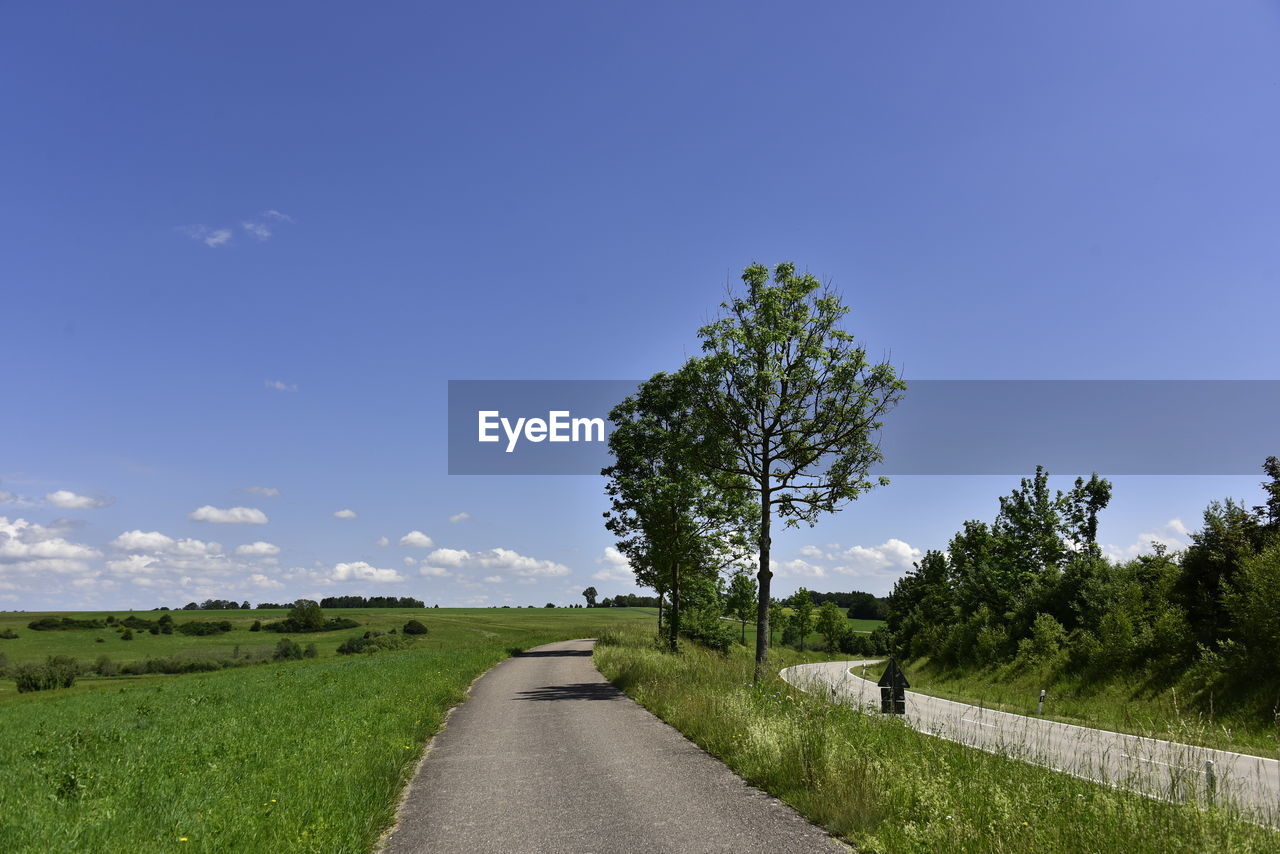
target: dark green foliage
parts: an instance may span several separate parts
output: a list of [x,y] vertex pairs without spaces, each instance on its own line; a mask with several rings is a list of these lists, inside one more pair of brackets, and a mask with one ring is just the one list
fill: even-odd
[[375,596],[371,597],[354,596],[329,597],[323,598],[320,602],[320,608],[426,608],[423,601],[410,597]]
[[278,660],[297,660],[303,658],[303,651],[300,645],[289,638],[282,638],[276,645],[273,655],[273,659]]
[[69,656],[49,656],[43,664],[28,663],[18,665],[12,669],[12,677],[16,681],[17,690],[21,693],[72,687],[79,672],[78,663]]
[[217,671],[227,667],[236,666],[232,660],[194,657],[190,658],[169,657],[171,658],[153,658],[140,661],[131,661],[120,665],[118,673],[126,675],[164,674],[180,674]]
[[594,586],[589,586],[583,590],[581,595],[584,597],[587,603],[587,607],[595,607],[598,595],[598,592]]
[[312,643],[308,643],[304,650],[303,655],[304,658],[316,658],[318,655],[318,649],[316,644],[313,641]]
[[818,609],[815,624],[816,631],[823,636],[826,641],[828,651],[837,651],[841,646],[844,636],[851,633],[845,613],[836,603],[829,601],[823,603]]
[[366,632],[363,637],[352,637],[345,641],[337,648],[337,652],[342,655],[349,655],[359,653],[373,653],[385,650],[401,649],[407,647],[413,643],[413,638],[403,635],[392,636],[378,632]]
[[548,608],[553,608],[555,607],[554,603],[549,602],[543,607]]
[[18,634],[11,629],[6,629],[0,633],[0,639],[14,639],[18,638]]
[[421,622],[417,620],[410,620],[404,624],[403,629],[404,634],[409,635],[424,635],[428,633],[428,628]]
[[[791,642],[797,643],[802,652],[805,648],[805,641],[808,635],[813,629],[813,603],[806,588],[802,587],[791,597],[792,617],[790,628],[793,640]],[[783,642],[788,642],[785,634]]]
[[359,623],[347,618],[335,618],[326,620],[320,605],[313,600],[301,599],[294,604],[285,620],[260,625],[262,630],[284,633],[305,633],[338,630],[357,627]]
[[612,598],[606,597],[598,603],[598,607],[659,607],[659,596],[645,596],[634,594],[620,594]]
[[249,630],[253,632],[261,631],[262,627],[262,624],[260,620],[255,620],[251,626]]
[[191,636],[206,636],[224,633],[232,630],[232,624],[228,621],[190,621],[176,626],[178,632]]
[[130,641],[134,639],[133,629],[124,629],[119,638],[124,641]]
[[99,675],[107,677],[115,676],[119,671],[119,665],[106,655],[102,655],[97,658],[94,667],[94,671]]
[[86,619],[78,619],[66,617],[46,617],[28,622],[28,628],[35,631],[54,631],[105,628],[107,624],[104,620]]

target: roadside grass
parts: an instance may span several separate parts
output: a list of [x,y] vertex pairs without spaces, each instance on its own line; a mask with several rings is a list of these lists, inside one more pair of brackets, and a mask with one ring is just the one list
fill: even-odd
[[[1041,688],[1047,689],[1043,718],[1063,722],[1280,759],[1280,709],[1271,721],[1249,720],[1225,707],[1217,707],[1210,714],[1180,695],[1177,689],[1124,673],[1101,681],[1077,676],[1059,677],[1049,671],[1030,669],[1014,671],[1009,668],[961,671],[944,669],[925,659],[902,663],[912,691],[1007,712],[1035,716]],[[884,667],[871,668],[869,678],[878,678]]]
[[[1280,847],[1280,834],[1242,821],[1226,811],[1157,801],[921,734],[895,720],[796,691],[775,676],[751,686],[751,651],[739,646],[723,657],[690,644],[680,656],[656,649],[649,634],[635,627],[605,633],[596,648],[595,661],[607,679],[749,780],[865,852],[971,851],[975,852],[1124,851],[1128,854],[1208,851],[1271,852]],[[794,652],[772,660],[771,671],[796,662]]]
[[451,707],[463,699],[470,681],[516,649],[639,623],[652,630],[654,616],[643,609],[480,609],[465,611],[434,609],[424,614],[431,633],[408,650],[277,663],[199,674],[104,680],[90,687],[16,695],[0,705],[0,847],[6,852],[88,851],[101,852],[205,851],[368,852],[392,821],[399,795],[426,743]]

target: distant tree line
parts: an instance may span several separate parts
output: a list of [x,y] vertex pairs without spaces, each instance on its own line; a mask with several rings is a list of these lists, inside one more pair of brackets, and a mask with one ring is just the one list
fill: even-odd
[[1209,703],[1229,701],[1239,710],[1270,716],[1280,702],[1280,488],[1280,461],[1270,456],[1263,465],[1265,502],[1251,509],[1231,499],[1210,502],[1186,550],[1174,552],[1153,543],[1153,554],[1115,561],[1103,556],[1096,542],[1098,515],[1110,502],[1111,484],[1097,477],[1076,480],[1073,490],[1050,493],[1043,468],[1000,501],[994,522],[967,521],[945,551],[929,551],[895,587],[887,607],[893,645],[902,655],[950,668],[1040,668],[1051,678],[1076,675],[1099,681],[1118,677],[1154,686],[1178,686]]
[[349,596],[324,597],[319,603],[321,608],[393,608],[422,609],[426,607],[424,601],[409,597],[375,596],[371,597]]

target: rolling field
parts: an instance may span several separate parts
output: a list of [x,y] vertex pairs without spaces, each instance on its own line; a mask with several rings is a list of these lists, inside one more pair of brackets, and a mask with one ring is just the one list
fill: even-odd
[[[351,616],[363,625],[338,632],[289,635],[302,644],[316,642],[320,657],[308,660],[259,663],[205,674],[83,678],[71,689],[17,694],[8,679],[0,706],[0,837],[5,851],[229,851],[368,852],[391,822],[399,793],[447,710],[462,699],[470,682],[512,650],[632,625],[651,631],[655,615],[648,609],[528,609],[334,610],[326,616]],[[86,661],[105,652],[122,661],[159,655],[222,655],[273,646],[283,634],[249,632],[246,627],[269,612],[173,612],[175,619],[227,619],[239,624],[227,635],[208,637],[139,634],[124,642],[110,630],[30,631],[24,627],[36,614],[4,614],[0,629],[20,623],[18,639],[0,641],[11,663],[62,653]],[[398,627],[413,616],[431,630],[407,649],[338,657],[338,643],[366,630]]]

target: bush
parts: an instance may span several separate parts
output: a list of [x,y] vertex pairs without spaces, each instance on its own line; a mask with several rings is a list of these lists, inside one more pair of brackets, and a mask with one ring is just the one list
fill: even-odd
[[20,693],[72,687],[79,672],[78,662],[68,656],[49,656],[44,664],[23,664],[13,668],[13,677]]
[[0,632],[0,638],[5,639],[16,639],[19,635],[11,629],[6,629],[2,632]]
[[195,636],[205,636],[229,632],[232,628],[232,623],[225,621],[190,621],[177,626],[177,630],[184,635]]
[[126,629],[121,633],[120,639],[124,641],[129,641],[133,640],[134,636],[132,629]]
[[338,654],[347,655],[361,653],[373,653],[386,650],[402,649],[412,644],[412,638],[402,635],[395,636],[378,633],[367,632],[364,637],[350,637],[340,645],[337,650]]
[[105,641],[106,640],[102,637],[100,636],[95,638],[95,642],[98,643],[104,643]]
[[159,658],[128,662],[119,666],[119,673],[131,675],[138,675],[159,673],[168,674],[181,674],[201,672],[218,671],[229,664],[225,661],[209,658],[178,658]]
[[332,631],[359,627],[359,623],[348,618],[335,618],[325,621],[317,626],[308,628],[296,622],[291,617],[284,620],[260,625],[260,629],[280,633],[303,633]]
[[81,620],[65,617],[57,618],[51,616],[29,622],[28,628],[35,631],[53,631],[83,629],[106,628],[106,623],[102,620],[89,619]]
[[289,638],[282,638],[276,645],[273,655],[273,660],[300,660],[303,656],[303,650],[296,642]]
[[256,632],[261,631],[262,627],[262,624],[260,620],[255,620],[250,627],[249,631]]
[[409,635],[424,635],[428,633],[428,628],[421,622],[417,620],[410,620],[404,624],[403,629],[404,634]]
[[303,657],[309,659],[318,657],[318,649],[316,644],[313,642],[307,645],[303,653]]
[[119,665],[106,655],[100,655],[96,661],[94,667],[94,671],[99,675],[109,677],[117,675],[120,669]]

